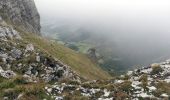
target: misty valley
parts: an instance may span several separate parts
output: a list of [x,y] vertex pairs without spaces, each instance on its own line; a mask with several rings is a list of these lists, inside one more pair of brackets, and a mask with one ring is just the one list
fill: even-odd
[[[41,16],[41,20],[42,30],[43,36],[47,37],[80,53],[87,54],[87,51],[92,48],[96,50],[97,62],[104,69],[108,71],[113,74],[119,73],[120,74],[126,72],[127,70],[137,68],[143,66],[147,66],[151,63],[163,61],[170,58],[170,46],[170,42],[168,37],[170,30],[169,31],[170,23],[170,14],[168,9],[169,7],[168,3],[166,4],[163,2],[155,1],[154,4],[150,1],[146,3],[143,1],[133,2],[133,0],[129,2],[123,1],[109,1],[104,2],[104,0],[97,1],[95,0],[90,2],[86,1],[80,1],[74,0],[75,4],[71,2],[67,4],[63,1],[49,2],[49,5],[53,5],[50,7],[48,6],[46,10],[44,7],[46,2],[36,2],[39,11]],[[158,5],[164,5],[160,10],[157,6]],[[126,4],[121,4],[123,2]],[[57,6],[57,8],[54,7]]]
[[[169,58],[170,56],[169,57],[170,51],[169,53],[170,47],[168,46],[169,42],[165,43],[157,44],[158,41],[151,37],[152,36],[147,35],[144,37],[138,36],[132,36],[136,34],[135,33],[126,37],[130,37],[128,39],[124,40],[119,39],[121,40],[115,41],[118,39],[115,39],[113,34],[112,36],[113,38],[109,38],[110,34],[101,33],[100,31],[95,31],[98,29],[90,29],[86,27],[80,26],[75,25],[72,23],[61,22],[45,20],[42,23],[42,32],[45,37],[50,39],[51,40],[70,48],[80,53],[86,54],[88,56],[89,53],[88,50],[94,48],[96,51],[94,55],[96,55],[96,57],[95,62],[99,64],[102,68],[110,73],[110,74],[115,75],[119,75],[126,72],[128,70],[136,68],[140,68],[142,66],[146,66],[150,64],[152,62],[160,62],[165,60]],[[147,43],[148,41],[152,42],[148,45]],[[150,40],[147,41],[148,36]],[[127,43],[122,43],[125,42]]]

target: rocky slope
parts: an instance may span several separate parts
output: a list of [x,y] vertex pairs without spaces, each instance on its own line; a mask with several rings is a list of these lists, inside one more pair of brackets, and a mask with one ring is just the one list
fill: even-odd
[[30,32],[36,33],[40,33],[40,27],[41,29],[40,22],[40,17],[38,13],[35,5],[33,0],[1,0],[0,3],[0,13],[1,17],[9,23],[11,23],[15,26],[16,26],[25,31]]
[[[25,77],[28,78],[29,81],[32,82],[40,80],[44,80],[45,82],[56,81],[62,78],[66,78],[73,79],[79,78],[71,71],[70,67],[64,64],[60,61],[46,54],[35,48],[34,47],[32,44],[26,43],[24,42],[18,32],[11,27],[9,26],[0,26],[1,35],[0,36],[0,43],[1,41],[0,48],[0,58],[1,68],[0,66],[1,72],[1,76],[3,76],[5,78],[10,78],[15,76],[17,75],[16,72],[17,73]],[[16,73],[13,73],[15,72],[9,70],[14,70]],[[8,71],[3,71],[6,70]]]
[[61,83],[62,84],[55,83],[55,84],[45,88],[47,92],[47,94],[52,96],[52,98],[56,98],[56,100],[107,100],[169,100],[170,98],[170,62],[168,59],[168,61],[160,63],[152,64],[146,67],[143,67],[139,69],[135,69],[134,71],[128,71],[128,73],[112,79],[112,80],[105,81],[97,80],[79,83],[79,82]]
[[[69,49],[64,48],[48,41],[44,41],[43,37],[38,37],[28,32],[40,32],[39,20],[39,16],[34,5],[33,1],[29,0],[2,0],[0,3],[1,12],[0,17],[0,100],[170,100],[170,60],[160,63],[152,64],[151,65],[130,71],[126,74],[106,80],[109,75],[101,70],[95,66],[84,56],[77,54]],[[21,26],[18,30],[17,26],[18,24],[23,25],[24,29],[21,30]],[[99,79],[97,80],[91,80],[93,79]]]
[[[35,47],[34,46],[34,45],[27,42],[21,37],[19,32],[12,27],[12,26],[7,24],[5,21],[1,20],[0,27],[0,78],[0,99],[5,99],[10,100],[19,99],[18,95],[20,95],[25,92],[23,91],[15,94],[16,96],[11,95],[7,95],[5,96],[6,93],[16,92],[15,88],[11,88],[10,87],[11,91],[6,91],[10,88],[3,85],[9,83],[6,81],[9,81],[14,80],[19,78],[19,82],[24,82],[24,84],[39,84],[37,83],[42,82],[45,84],[56,82],[65,79],[80,81],[80,77],[73,71],[71,70],[69,66],[63,63],[59,60],[51,56]],[[15,87],[19,84],[14,84]],[[44,87],[40,88],[43,89],[43,88]],[[10,83],[11,84],[14,82]]]
[[[82,81],[94,79],[100,79],[98,78],[105,79],[111,77],[107,73],[103,71],[90,61],[86,56],[78,54],[67,48],[62,47],[55,44],[47,40],[42,37],[37,35],[40,31],[39,15],[38,14],[35,6],[33,0],[2,0],[0,3],[0,100],[44,100],[42,99],[50,100],[54,100],[55,98],[48,94],[45,87],[51,86],[55,83],[61,83],[65,82],[74,81],[80,83]],[[71,67],[67,65],[68,63]],[[86,70],[83,69],[86,68]]]

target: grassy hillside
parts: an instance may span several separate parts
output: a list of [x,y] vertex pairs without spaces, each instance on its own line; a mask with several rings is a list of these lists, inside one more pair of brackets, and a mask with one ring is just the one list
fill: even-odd
[[[25,41],[26,41],[33,44],[39,48],[41,50],[45,52],[54,57],[55,57],[68,65],[81,76],[82,76],[87,79],[91,80],[96,79],[106,79],[110,78],[110,75],[106,72],[104,71],[85,56],[85,55],[77,53],[74,51],[70,49],[58,44],[54,42],[52,42],[48,40],[34,34],[28,33],[26,34],[21,34]],[[21,33],[23,33],[22,31]]]

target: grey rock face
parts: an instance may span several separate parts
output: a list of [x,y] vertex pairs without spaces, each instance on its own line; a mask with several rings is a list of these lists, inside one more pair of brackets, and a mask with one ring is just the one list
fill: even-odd
[[22,51],[18,49],[13,49],[11,52],[11,56],[14,58],[20,58],[22,54]]
[[3,78],[8,78],[8,79],[15,76],[17,75],[12,71],[10,70],[5,71],[0,67],[0,76],[5,77]]
[[26,51],[25,49],[26,53],[28,51],[34,51],[34,47],[33,44],[28,44],[26,47]]
[[19,26],[20,29],[27,32],[40,33],[40,17],[37,11],[37,9],[35,5],[34,0],[0,0],[0,15],[5,21],[9,21],[12,22],[13,25],[15,25]]
[[11,38],[21,39],[21,37],[18,32],[11,27],[5,27],[0,25],[0,38],[7,39],[8,38],[13,39]]

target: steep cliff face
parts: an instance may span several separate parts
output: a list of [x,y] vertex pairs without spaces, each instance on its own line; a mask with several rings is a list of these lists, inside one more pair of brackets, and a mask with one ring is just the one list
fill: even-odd
[[39,34],[40,32],[40,27],[41,29],[40,22],[40,17],[34,2],[34,0],[0,0],[0,16],[5,20],[15,25],[21,29],[28,32],[31,32]]

